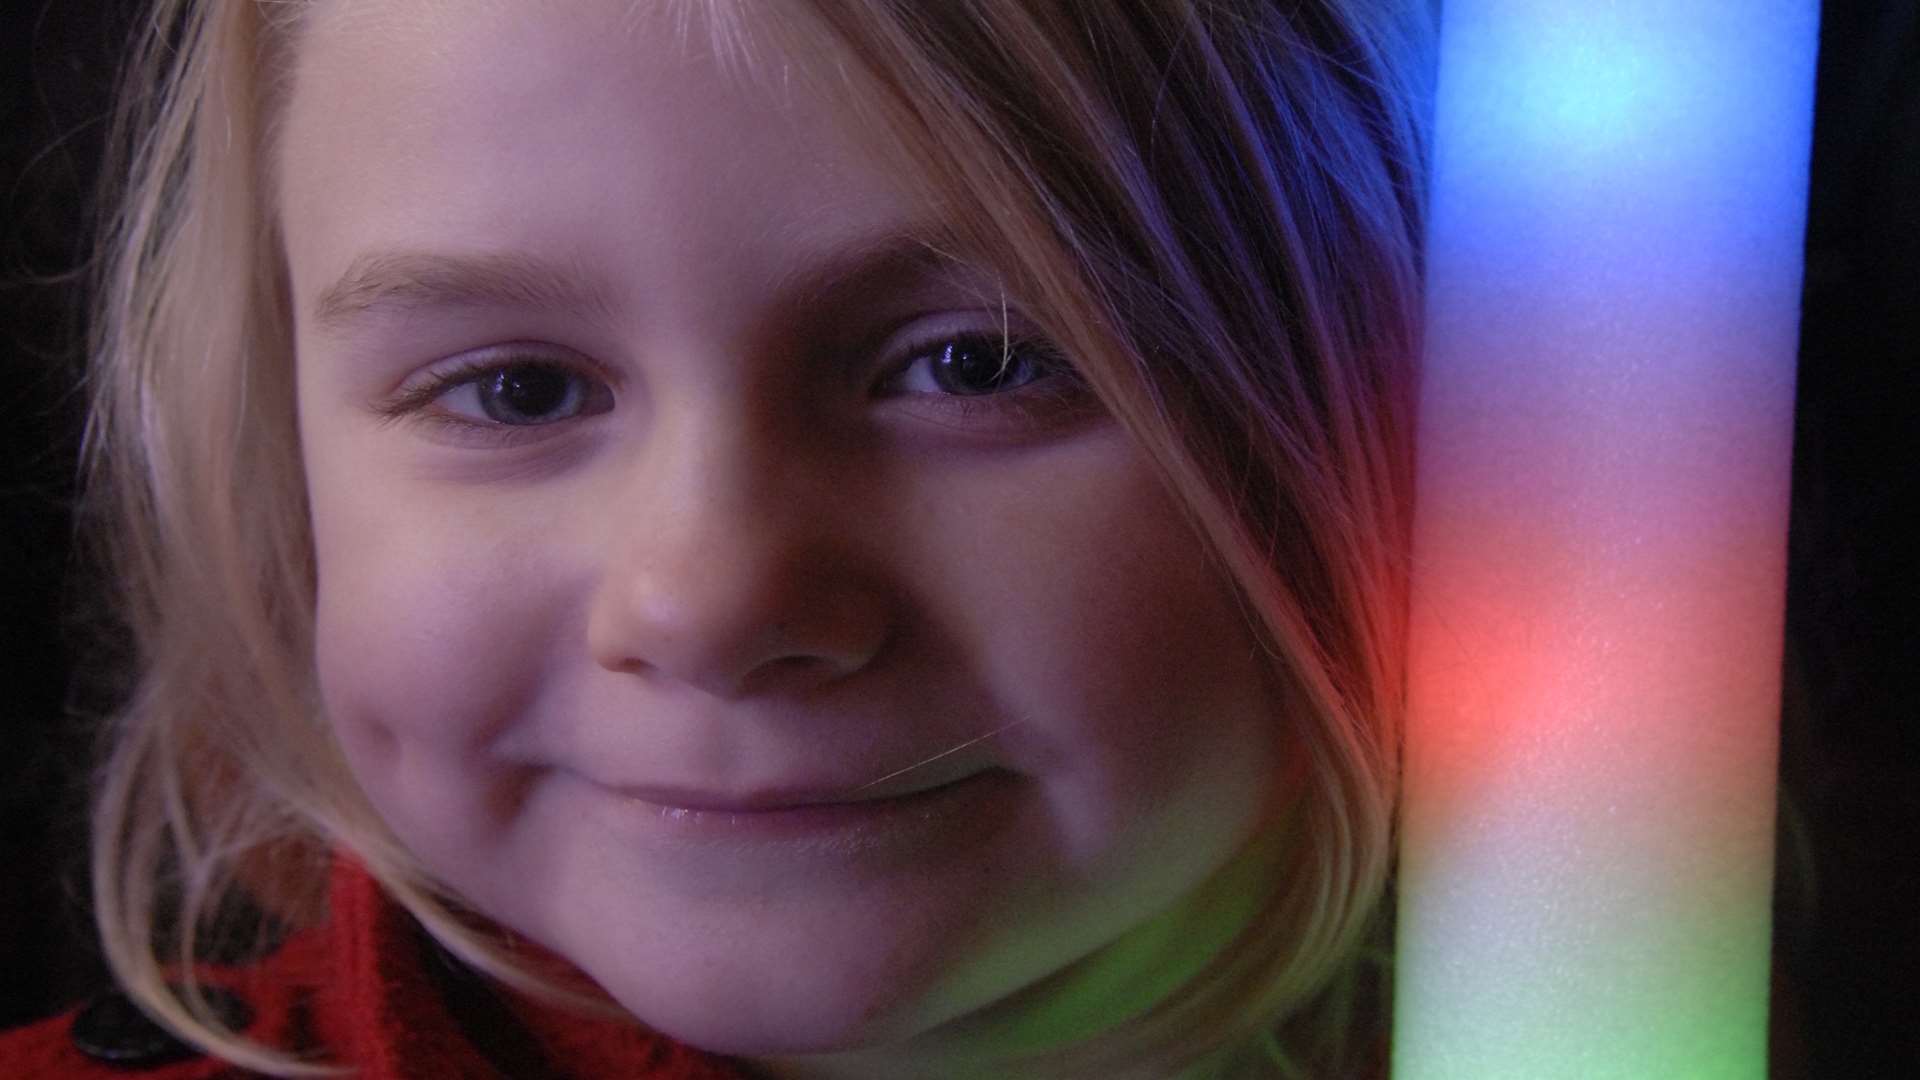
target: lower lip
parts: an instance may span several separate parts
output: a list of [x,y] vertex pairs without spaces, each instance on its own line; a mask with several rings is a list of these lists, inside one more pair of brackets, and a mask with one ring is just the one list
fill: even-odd
[[625,802],[646,812],[650,828],[670,840],[702,845],[796,843],[849,853],[913,841],[957,824],[975,822],[998,806],[1008,805],[1016,776],[993,768],[936,788],[897,797],[854,802],[815,804],[759,810],[719,810],[666,806],[627,796]]

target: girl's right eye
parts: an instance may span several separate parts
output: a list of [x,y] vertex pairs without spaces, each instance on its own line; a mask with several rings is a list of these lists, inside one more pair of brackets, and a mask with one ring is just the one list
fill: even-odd
[[531,426],[553,423],[585,415],[600,403],[593,392],[606,389],[599,384],[588,385],[588,381],[577,373],[552,363],[521,361],[491,369],[449,388],[439,400],[441,407],[461,416],[515,426]]
[[393,417],[418,414],[445,423],[481,428],[519,428],[543,426],[609,411],[613,405],[612,391],[605,383],[566,364],[541,359],[523,358],[504,361],[479,361],[437,373],[419,385],[402,393],[399,399],[381,410]]

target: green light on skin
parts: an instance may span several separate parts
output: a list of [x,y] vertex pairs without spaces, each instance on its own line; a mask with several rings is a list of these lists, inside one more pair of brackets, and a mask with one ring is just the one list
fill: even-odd
[[1087,1039],[1144,1012],[1190,982],[1237,938],[1253,919],[1271,885],[1279,837],[1263,834],[1182,902],[1129,932],[1125,937],[1026,992],[1019,1008],[1007,1010],[1012,1018],[994,1031],[993,1043],[1014,1055],[1041,1051]]
[[[994,1004],[986,1014],[959,1023],[942,1033],[942,1044],[969,1047],[966,1062],[950,1063],[962,1067],[977,1059],[983,1075],[1019,1075],[1019,1060],[1071,1047],[1124,1025],[1183,988],[1235,943],[1276,887],[1277,866],[1289,840],[1287,829],[1266,829],[1180,903],[1130,930],[1119,940],[1050,977]],[[1213,1080],[1218,1074],[1204,1066],[1172,1080]],[[991,970],[980,977],[992,981]]]

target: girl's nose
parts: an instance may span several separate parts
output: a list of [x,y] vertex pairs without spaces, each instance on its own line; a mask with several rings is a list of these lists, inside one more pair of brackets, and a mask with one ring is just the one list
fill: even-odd
[[776,476],[739,453],[706,453],[651,472],[653,480],[635,485],[628,507],[615,511],[618,521],[589,615],[588,638],[593,658],[606,669],[689,685],[713,696],[730,699],[777,692],[801,692],[842,678],[866,667],[891,634],[891,605],[870,559],[854,558],[846,528],[854,519],[829,485],[789,467]]

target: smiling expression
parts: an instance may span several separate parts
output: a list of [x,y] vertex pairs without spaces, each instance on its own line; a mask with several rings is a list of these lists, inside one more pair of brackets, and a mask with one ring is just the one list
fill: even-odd
[[571,959],[642,1021],[711,1050],[768,1055],[922,1043],[1087,959],[1127,948],[1128,933],[1159,913],[1190,904],[1262,824],[1282,755],[1264,669],[1232,596],[1154,471],[986,268],[946,256],[939,220],[833,104],[795,81],[775,93],[724,75],[710,58],[623,21],[624,3],[547,6],[398,4],[320,6],[304,41],[281,144],[283,229],[295,301],[299,413],[318,569],[317,671],[327,714],[367,796],[423,864],[478,908]]

